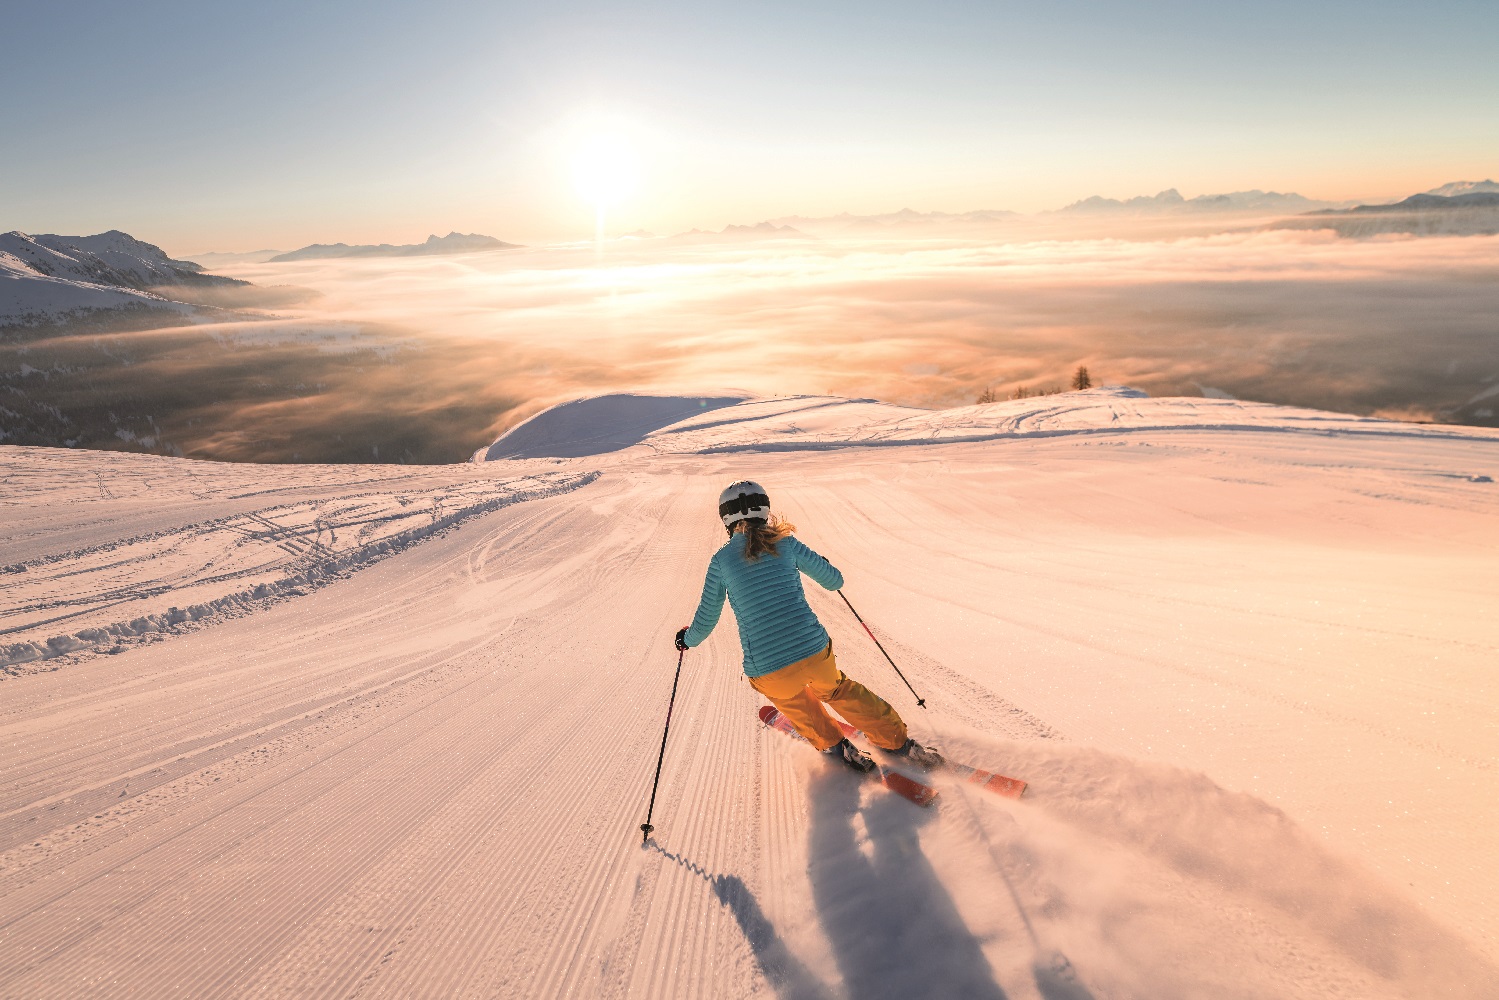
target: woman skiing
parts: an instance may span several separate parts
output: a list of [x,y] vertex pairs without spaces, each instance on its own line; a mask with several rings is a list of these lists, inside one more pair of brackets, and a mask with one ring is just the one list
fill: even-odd
[[744,670],[753,688],[767,698],[813,746],[859,771],[871,771],[875,763],[847,739],[824,707],[825,702],[885,752],[924,767],[941,765],[942,757],[909,737],[904,722],[887,702],[847,676],[837,667],[828,634],[808,605],[799,574],[805,573],[826,590],[840,590],[844,577],[826,559],[793,537],[795,527],[771,513],[767,492],[757,482],[739,481],[726,488],[719,497],[719,512],[730,538],[710,559],[701,599],[691,625],[676,632],[676,645],[680,651],[702,644],[718,623],[726,596],[736,615],[744,657]]

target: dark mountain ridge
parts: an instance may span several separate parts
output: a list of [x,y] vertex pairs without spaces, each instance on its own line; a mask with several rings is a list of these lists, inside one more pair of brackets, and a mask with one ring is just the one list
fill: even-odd
[[490,236],[451,232],[445,237],[430,235],[424,243],[408,245],[349,245],[344,243],[311,245],[269,258],[271,262],[286,262],[311,259],[326,259],[372,257],[396,257],[441,255],[521,248],[519,244],[506,243]]

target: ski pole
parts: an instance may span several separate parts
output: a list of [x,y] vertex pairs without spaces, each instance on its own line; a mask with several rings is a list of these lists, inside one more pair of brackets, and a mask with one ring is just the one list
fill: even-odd
[[839,594],[871,639],[880,650],[902,681],[916,698],[918,706],[925,708],[925,700],[919,696],[905,676],[859,614],[840,589]]
[[679,650],[679,658],[674,679],[658,761],[655,773],[646,823],[641,824],[642,838],[642,848],[646,844],[654,828],[650,822],[653,811],[665,750],[673,706],[685,650]]

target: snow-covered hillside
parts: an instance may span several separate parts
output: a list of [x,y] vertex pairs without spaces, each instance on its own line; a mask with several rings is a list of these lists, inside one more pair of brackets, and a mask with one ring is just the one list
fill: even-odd
[[[224,466],[148,456],[0,447],[0,597],[10,661],[0,686],[0,996],[342,996],[960,998],[1481,997],[1499,995],[1499,874],[1491,844],[1499,787],[1493,569],[1499,549],[1499,434],[1202,399],[1153,399],[1119,388],[931,412],[839,397],[599,396],[540,413],[465,466]],[[708,557],[724,536],[713,506],[723,483],[747,475],[765,484],[801,537],[845,571],[845,591],[928,703],[920,710],[835,594],[808,592],[846,671],[890,698],[916,732],[960,759],[1029,780],[1019,803],[938,774],[939,800],[923,811],[759,725],[731,619],[684,660],[648,846],[639,839],[677,659],[670,636],[692,614]]]
[[170,259],[160,248],[136,239],[123,232],[113,230],[92,236],[29,235],[14,231],[0,236],[0,248],[24,260],[39,273],[68,277],[93,283],[145,289],[156,286],[196,282],[244,284],[237,280],[202,274],[203,268],[196,263]]
[[91,236],[29,235],[16,231],[0,235],[0,326],[58,321],[95,311],[120,309],[183,313],[191,309],[149,291],[169,286],[248,285],[245,281],[205,273],[199,264],[169,258],[160,248],[114,230]]
[[157,295],[133,289],[40,273],[22,258],[7,252],[0,252],[0,327],[8,325],[59,321],[67,317],[103,310],[148,310],[160,313],[188,314],[192,309],[184,304],[171,302]]

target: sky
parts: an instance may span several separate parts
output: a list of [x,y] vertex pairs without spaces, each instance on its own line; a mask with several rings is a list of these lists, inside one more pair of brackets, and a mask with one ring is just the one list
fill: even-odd
[[528,244],[588,238],[599,224],[598,187],[607,188],[606,230],[667,233],[800,214],[1052,209],[1093,194],[1122,198],[1176,187],[1186,196],[1261,187],[1325,199],[1391,200],[1447,182],[1499,175],[1499,61],[1492,58],[1499,6],[1489,2],[1388,3],[850,3],[451,3],[158,3],[7,4],[0,49],[9,88],[0,115],[7,179],[0,197],[0,228],[73,234],[119,228],[179,253],[294,247],[314,242],[414,242],[455,229]]

